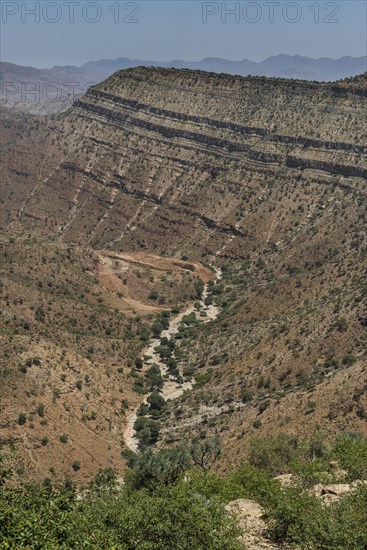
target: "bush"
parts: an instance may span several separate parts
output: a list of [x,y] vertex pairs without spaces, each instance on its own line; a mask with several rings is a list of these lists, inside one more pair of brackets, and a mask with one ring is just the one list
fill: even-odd
[[20,413],[18,417],[17,421],[19,425],[24,425],[26,423],[27,417],[25,413]]
[[312,472],[318,472],[327,469],[330,456],[330,450],[321,434],[309,440],[303,440],[297,437],[280,434],[281,435],[270,437],[259,437],[251,441],[249,445],[248,455],[250,464],[266,471],[270,473],[274,476],[287,473],[294,473],[301,476],[312,478]]
[[69,539],[73,528],[73,518],[71,513],[75,508],[75,498],[73,492],[61,490],[54,490],[48,486],[35,486],[30,485],[13,490],[6,488],[2,491],[0,501],[0,539],[4,548],[35,549],[58,548],[62,545],[66,548],[71,548],[72,544],[65,545],[65,540]]
[[[0,532],[1,548],[34,549],[62,548],[119,549],[137,548],[144,550],[193,550],[238,550],[242,548],[235,520],[225,511],[224,504],[239,498],[250,498],[264,507],[272,541],[305,550],[361,550],[367,548],[367,486],[362,484],[338,501],[325,506],[322,500],[312,495],[305,480],[316,476],[316,468],[326,467],[331,457],[337,458],[341,466],[348,469],[351,479],[365,477],[367,438],[357,434],[348,434],[338,437],[333,447],[327,446],[321,433],[308,440],[283,435],[267,438],[258,438],[249,445],[249,454],[253,464],[242,464],[235,472],[223,477],[208,470],[220,456],[220,442],[216,437],[211,440],[194,440],[191,446],[170,448],[157,451],[150,448],[135,454],[130,451],[124,453],[129,465],[124,487],[116,483],[116,474],[113,469],[101,470],[80,498],[68,476],[61,487],[52,487],[49,478],[41,485],[7,486],[7,480],[12,475],[7,463],[11,457],[4,454],[0,448]],[[295,486],[284,487],[274,478],[274,470],[296,472]],[[141,432],[152,429],[152,419],[138,418],[136,428]],[[80,461],[74,461],[72,467],[77,472],[80,467]]]
[[135,361],[135,367],[140,370],[143,366],[143,362],[141,358],[137,358]]
[[270,533],[272,539],[278,542],[286,541],[305,549],[320,550],[328,549],[337,550],[360,550],[367,547],[367,488],[362,486],[357,490],[344,497],[340,501],[324,507],[319,499],[295,488],[283,489],[276,502],[269,508],[268,513],[271,518]]
[[126,478],[127,485],[135,489],[145,488],[152,491],[159,485],[168,485],[174,483],[182,473],[192,466],[191,456],[186,448],[176,447],[171,449],[164,449],[156,452],[151,449],[147,449],[133,457]]
[[345,434],[347,435],[342,435],[337,438],[334,451],[337,458],[341,466],[347,470],[349,475],[350,480],[362,479],[361,480],[367,479],[367,439],[365,436],[358,434]]
[[[322,505],[321,501],[309,494],[301,493],[298,488],[288,488],[281,491],[277,499],[272,501],[268,509],[271,520],[269,531],[272,539],[277,542],[284,541],[299,544],[312,541],[325,523],[325,509]],[[315,548],[313,545],[308,548]]]
[[76,472],[80,470],[81,466],[81,464],[79,460],[75,460],[72,464],[72,469]]
[[244,497],[255,501],[262,505],[269,506],[276,501],[280,493],[281,489],[280,483],[273,479],[272,475],[265,471],[248,464],[242,464],[231,477],[235,483],[242,487],[243,495]]
[[134,429],[136,432],[137,437],[141,446],[145,447],[144,446],[153,444],[157,441],[159,434],[160,428],[160,424],[154,420],[143,416],[142,417],[138,417],[134,424]]
[[94,479],[92,483],[92,487],[99,489],[106,488],[113,488],[115,485],[117,477],[116,472],[113,468],[108,468],[104,469],[100,469]]
[[45,411],[45,407],[43,403],[40,403],[37,408],[37,413],[39,416],[39,417],[43,418],[44,416]]
[[154,364],[147,370],[145,376],[148,381],[150,388],[151,391],[156,390],[158,390],[162,388],[164,383],[159,366]]
[[164,408],[165,404],[165,400],[160,394],[158,391],[154,391],[148,396],[147,401],[150,406],[150,410],[155,410],[160,411]]

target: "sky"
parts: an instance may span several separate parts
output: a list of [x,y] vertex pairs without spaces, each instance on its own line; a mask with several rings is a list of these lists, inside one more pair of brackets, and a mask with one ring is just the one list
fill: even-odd
[[219,57],[234,60],[248,59],[258,61],[281,53],[314,57],[330,57],[335,59],[347,55],[355,57],[366,55],[367,4],[365,0],[346,0],[330,1],[300,0],[293,2],[286,0],[226,1],[176,0],[96,0],[42,0],[38,1],[0,0],[1,10],[1,60],[18,64],[43,68],[58,65],[80,65],[88,61],[105,58],[112,59],[120,57],[159,61],[178,59],[196,61],[208,57]]

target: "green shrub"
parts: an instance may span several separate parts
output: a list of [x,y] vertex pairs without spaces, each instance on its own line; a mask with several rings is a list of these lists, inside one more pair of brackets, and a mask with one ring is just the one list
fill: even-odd
[[126,482],[128,486],[136,489],[145,488],[152,491],[159,485],[168,485],[174,483],[182,473],[192,466],[192,460],[189,451],[185,448],[175,447],[171,449],[162,449],[157,452],[149,448],[132,457],[130,463],[130,468],[126,476]]
[[0,502],[0,538],[4,548],[31,549],[62,548],[68,550],[79,548],[90,548],[95,550],[115,548],[121,550],[136,548],[143,550],[171,550],[175,548],[182,550],[240,550],[242,546],[238,540],[239,530],[234,519],[226,512],[222,503],[216,498],[209,499],[197,492],[187,482],[179,482],[169,486],[159,486],[154,493],[149,493],[145,490],[134,491],[123,489],[116,493],[104,490],[88,491],[82,500],[78,501],[72,488],[66,489],[54,489],[48,486],[29,486],[19,489],[7,489],[2,492]]
[[45,409],[45,407],[43,403],[40,403],[37,408],[37,414],[42,418],[44,417]]
[[75,460],[72,464],[72,469],[76,472],[80,470],[81,466],[81,464],[79,460]]
[[283,489],[281,494],[268,510],[268,514],[271,519],[270,528],[270,535],[275,542],[288,542],[296,545],[300,548],[311,550],[361,550],[367,547],[367,488],[362,486],[356,491],[352,492],[337,502],[324,506],[320,499],[298,489],[294,488]]
[[19,425],[24,425],[26,423],[27,417],[25,413],[20,413],[18,417],[17,421]]
[[273,479],[272,475],[267,472],[249,464],[243,464],[230,476],[236,484],[241,486],[244,497],[250,499],[254,500],[260,504],[269,506],[272,503],[276,501],[281,490],[280,483]]
[[[270,530],[271,537],[275,542],[285,541],[297,544],[303,544],[314,540],[316,532],[320,532],[325,524],[325,520],[326,512],[320,500],[309,494],[300,492],[299,488],[288,488],[282,490],[278,495],[277,499],[273,500],[267,510],[271,519]],[[313,545],[308,548],[316,548]]]
[[351,480],[359,479],[363,480],[367,479],[367,439],[365,436],[358,434],[345,434],[347,435],[342,435],[337,438],[334,451],[337,458],[341,466],[347,470]]
[[330,457],[330,449],[321,434],[309,440],[302,440],[301,438],[280,434],[281,435],[266,437],[259,437],[249,442],[249,463],[268,472],[275,476],[286,473],[294,473],[302,476],[304,474],[305,478],[310,477],[313,472],[321,471],[327,468]]

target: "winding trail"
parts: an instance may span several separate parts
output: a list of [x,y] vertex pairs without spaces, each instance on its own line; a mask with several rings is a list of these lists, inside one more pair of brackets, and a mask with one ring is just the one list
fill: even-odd
[[[169,328],[163,331],[158,339],[152,338],[148,347],[142,354],[148,358],[147,362],[148,366],[156,363],[160,368],[164,383],[161,394],[166,401],[179,398],[186,390],[190,390],[193,386],[191,381],[184,382],[179,385],[174,378],[169,376],[167,366],[161,361],[160,356],[154,349],[160,344],[160,339],[165,337],[170,339],[176,335],[180,324],[183,318],[197,311],[193,303],[186,309],[171,319]],[[123,436],[125,444],[132,452],[138,452],[138,442],[134,428],[138,410],[141,404],[146,403],[148,395],[144,398],[134,410],[127,418],[127,424]],[[201,317],[199,312],[199,318],[205,323],[215,320],[220,312],[219,307],[213,304],[206,306],[205,301],[209,293],[209,286],[207,282],[204,288],[202,297],[199,301],[203,307],[200,311],[205,312],[205,317]],[[222,278],[221,269],[216,269],[216,280],[215,284]]]

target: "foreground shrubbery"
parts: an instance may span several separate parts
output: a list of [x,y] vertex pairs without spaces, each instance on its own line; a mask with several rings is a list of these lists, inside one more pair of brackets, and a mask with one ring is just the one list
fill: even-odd
[[[31,549],[80,548],[128,550],[132,549],[153,550],[192,550],[233,550],[242,548],[235,519],[226,512],[225,504],[240,497],[252,499],[264,506],[269,526],[269,535],[274,541],[295,544],[299,548],[314,550],[367,550],[367,488],[364,484],[337,502],[326,506],[309,491],[310,470],[313,480],[328,473],[316,470],[321,467],[326,469],[330,460],[337,458],[350,479],[366,477],[367,438],[351,435],[338,438],[334,445],[326,445],[321,438],[306,442],[283,436],[255,441],[250,446],[249,454],[250,462],[224,477],[202,468],[194,469],[197,457],[209,452],[213,457],[217,452],[217,444],[195,444],[190,454],[186,449],[178,448],[155,452],[149,449],[131,458],[125,486],[117,486],[113,471],[102,471],[93,483],[79,494],[70,485],[59,487],[26,485],[15,489],[3,482],[0,491],[0,548],[27,548]],[[297,486],[284,488],[274,477],[274,473],[297,472]],[[0,460],[2,482],[10,474],[5,462]]]
[[157,486],[153,492],[146,489],[134,490],[123,488],[117,491],[107,488],[100,490],[90,489],[81,500],[77,500],[74,490],[56,489],[48,487],[26,487],[16,490],[3,490],[0,508],[0,528],[2,543],[1,548],[21,548],[48,549],[61,548],[74,549],[91,548],[100,550],[113,548],[121,550],[139,549],[146,550],[170,550],[174,549],[185,550],[199,549],[204,550],[235,550],[241,548],[237,539],[239,532],[234,519],[227,514],[220,499],[215,496],[209,499],[203,494],[195,490],[195,481],[189,482],[179,481],[169,486],[163,485]]

